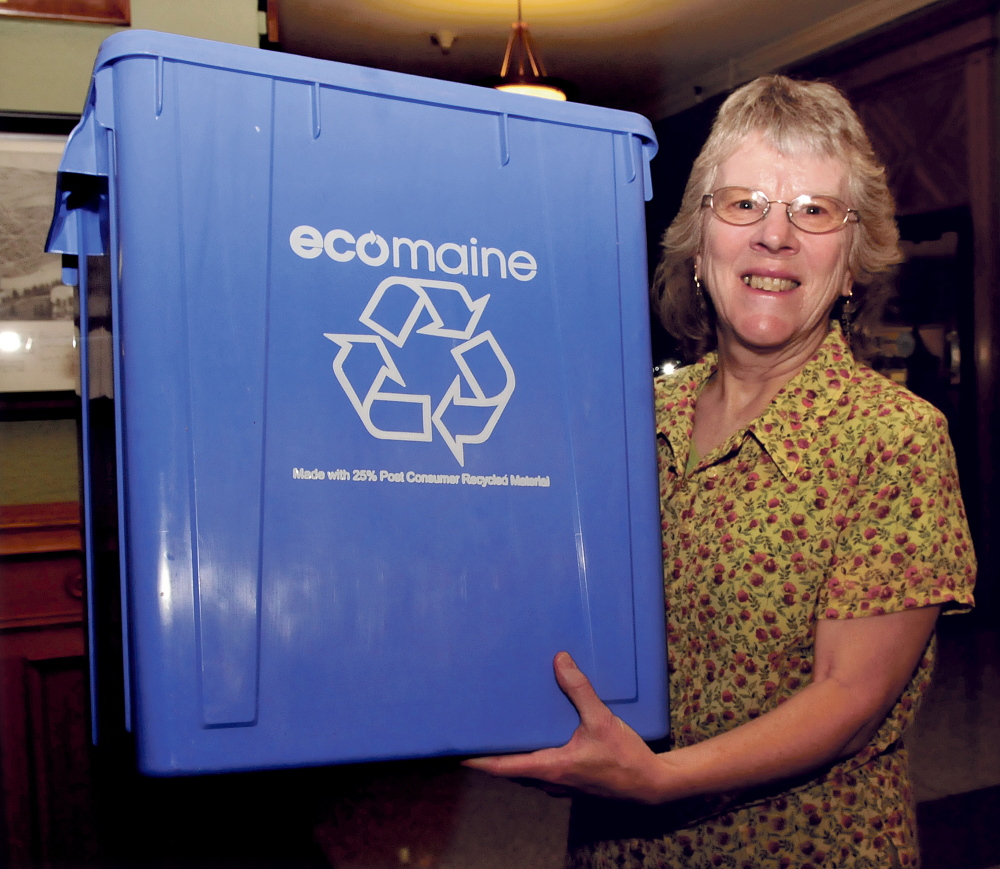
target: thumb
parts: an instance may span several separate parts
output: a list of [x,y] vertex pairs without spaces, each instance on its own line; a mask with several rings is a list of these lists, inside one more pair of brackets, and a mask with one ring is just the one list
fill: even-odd
[[566,651],[557,654],[554,661],[555,677],[560,688],[577,709],[582,723],[607,710],[605,704],[601,701],[586,675],[578,668],[574,660]]

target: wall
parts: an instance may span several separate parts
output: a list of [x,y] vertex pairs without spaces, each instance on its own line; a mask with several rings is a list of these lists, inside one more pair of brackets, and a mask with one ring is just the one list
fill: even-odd
[[77,500],[79,493],[78,468],[75,421],[71,419],[42,419],[19,421],[0,421],[0,453],[3,457],[0,467],[0,506],[29,503],[67,502]]
[[[93,24],[0,16],[0,116],[5,112],[59,114],[80,114],[91,79],[93,63],[102,40],[124,28]],[[79,485],[75,420],[69,419],[27,419],[0,419],[0,505],[68,501],[77,499]],[[152,29],[251,46],[258,45],[258,0],[131,0],[132,29]]]
[[[104,39],[123,28],[94,24],[7,17],[0,17],[0,111],[79,114],[84,103],[97,50]],[[132,29],[152,29],[251,46],[258,46],[258,13],[256,0],[131,0]]]

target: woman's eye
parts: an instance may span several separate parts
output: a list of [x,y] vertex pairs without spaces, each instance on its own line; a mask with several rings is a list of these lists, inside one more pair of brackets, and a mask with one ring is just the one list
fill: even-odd
[[735,207],[738,209],[747,210],[753,210],[755,207],[755,203],[751,200],[741,200],[735,203]]

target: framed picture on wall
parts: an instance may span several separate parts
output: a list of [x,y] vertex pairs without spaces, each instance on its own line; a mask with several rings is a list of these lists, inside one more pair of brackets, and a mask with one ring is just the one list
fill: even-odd
[[0,15],[23,17],[55,19],[124,25],[130,24],[130,0],[0,0]]
[[77,330],[75,324],[77,302],[73,288],[63,285],[60,255],[46,253],[44,248],[53,211],[57,170],[66,140],[66,136],[0,132],[0,394],[78,391]]

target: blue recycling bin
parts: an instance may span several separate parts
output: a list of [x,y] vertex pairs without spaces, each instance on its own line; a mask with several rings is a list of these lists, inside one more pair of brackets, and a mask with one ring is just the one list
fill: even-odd
[[[80,282],[82,330],[88,330],[87,294],[95,256],[110,264],[118,509],[126,710],[144,773],[166,775],[529,749],[565,742],[578,719],[552,678],[551,659],[560,648],[571,651],[613,710],[648,739],[667,730],[665,639],[645,268],[644,208],[655,141],[648,121],[636,115],[152,32],[134,31],[111,36],[100,50],[85,110],[63,157],[49,249],[66,254],[67,280]],[[86,468],[85,512],[93,527],[96,481]],[[101,594],[102,576],[88,558],[90,601]],[[96,364],[83,341],[83,374]]]

